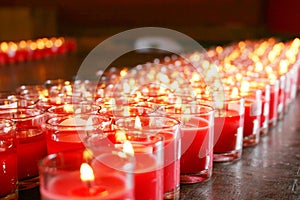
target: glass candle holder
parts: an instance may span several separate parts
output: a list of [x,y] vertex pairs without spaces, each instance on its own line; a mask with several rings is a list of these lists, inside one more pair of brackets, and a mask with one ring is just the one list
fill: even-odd
[[101,107],[93,104],[84,103],[74,104],[68,103],[62,105],[52,106],[46,110],[47,115],[51,118],[51,117],[68,115],[81,114],[97,114]]
[[261,94],[262,96],[262,91],[260,90],[253,90],[255,91],[250,91],[246,93],[242,94],[245,100],[244,106],[245,106],[244,120],[243,137],[243,145],[244,147],[253,146],[259,143],[260,137],[260,126],[262,107],[262,99]]
[[163,199],[179,199],[180,181],[180,151],[181,153],[180,144],[179,120],[165,116],[138,116],[132,117],[125,117],[117,119],[115,123],[116,127],[120,129],[124,130],[125,134],[131,135],[144,134],[146,137],[159,136],[163,138],[163,186],[162,184],[163,192]]
[[130,154],[134,156],[135,163],[133,172],[134,176],[134,199],[148,199],[159,200],[163,199],[164,173],[163,169],[164,155],[164,149],[163,137],[159,135],[152,135],[144,134],[139,131],[139,133],[128,133],[128,131],[118,129],[115,133],[94,135],[90,137],[86,143],[87,147],[96,155],[98,154],[97,151],[101,151],[104,147],[107,148],[123,150],[129,145]]
[[212,174],[213,162],[213,157],[214,117],[214,108],[208,105],[191,103],[192,104],[178,104],[167,106],[165,106],[165,111],[168,116],[172,116],[178,119],[181,123],[180,129],[181,135],[181,150],[182,154],[180,160],[180,184],[188,184],[195,183],[203,181],[210,179]]
[[10,120],[0,119],[0,181],[0,199],[12,200],[13,199],[18,199],[18,173],[17,156],[16,137],[14,129],[14,122]]
[[92,134],[96,134],[103,131],[106,127],[110,127],[110,122],[109,118],[95,114],[77,114],[75,115],[69,115],[53,117],[48,119],[45,124],[45,129],[47,141],[47,148],[49,154],[61,152],[70,150],[79,149],[84,149],[85,147],[83,142],[82,142],[85,137]]
[[45,115],[44,111],[38,109],[32,108],[16,108],[14,109],[7,109],[1,110],[0,114],[0,118],[10,119],[15,122],[16,130],[17,153],[18,161],[18,171],[19,189],[23,190],[35,187],[39,185],[38,176],[38,171],[37,164],[40,159],[47,155],[46,141],[45,134],[42,128],[42,125],[45,121]]
[[36,101],[28,99],[26,99],[20,96],[16,95],[12,95],[6,98],[0,98],[0,109],[20,108],[35,108],[36,106]]
[[221,102],[217,101],[213,102],[215,109],[215,121],[214,132],[216,133],[214,139],[215,143],[213,152],[213,162],[224,162],[233,161],[241,158],[242,154],[243,138],[244,114],[245,109],[244,104],[244,98],[240,97],[235,97],[233,98],[229,97],[225,97],[225,100]]
[[134,159],[129,155],[120,151],[108,151],[99,153],[93,156],[92,151],[84,150],[74,150],[48,155],[39,162],[40,188],[41,198],[47,200],[65,200],[69,199],[84,200],[110,200],[108,199],[129,200],[134,199],[133,192],[133,188],[134,184],[133,179],[133,173]]

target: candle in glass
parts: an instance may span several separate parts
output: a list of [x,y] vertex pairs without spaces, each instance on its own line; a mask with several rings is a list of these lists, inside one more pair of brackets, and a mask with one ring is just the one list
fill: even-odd
[[47,154],[46,141],[45,134],[42,128],[42,125],[45,121],[45,113],[41,110],[33,108],[16,108],[14,109],[3,109],[0,114],[0,118],[4,118],[13,120],[16,125],[16,139],[17,145],[18,167],[18,171],[19,189],[22,190],[31,188],[36,186],[39,184],[37,174],[38,176],[37,162],[43,157]]
[[0,119],[0,181],[1,179],[0,186],[0,199],[18,199],[18,172],[17,157],[16,136],[14,130],[14,122],[10,120]]
[[179,158],[181,149],[180,148],[179,121],[173,118],[167,117],[154,112],[152,116],[145,116],[145,115],[133,117],[132,116],[128,117],[119,118],[115,123],[118,128],[125,130],[126,134],[137,133],[141,133],[149,136],[154,135],[161,136],[163,139],[163,151],[164,155],[163,162],[164,160],[163,171],[163,193],[164,199],[175,199],[179,198],[180,170],[180,162]]
[[106,126],[110,126],[110,122],[108,118],[95,114],[77,114],[73,115],[69,115],[53,117],[48,119],[45,124],[45,128],[47,141],[48,154],[55,153],[69,150],[78,149],[84,149],[85,147],[83,143],[82,144],[83,137],[100,132],[104,130]]
[[61,153],[51,154],[42,159],[39,164],[40,180],[41,184],[40,189],[42,199],[53,200],[73,199],[78,200],[88,199],[93,200],[121,200],[134,199],[133,194],[133,189],[132,174],[134,162],[131,156],[123,152],[111,151],[97,152],[97,155],[93,155],[91,150],[73,150]]

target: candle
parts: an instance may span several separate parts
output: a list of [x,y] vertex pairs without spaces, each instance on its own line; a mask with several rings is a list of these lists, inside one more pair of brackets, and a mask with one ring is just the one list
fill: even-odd
[[159,200],[163,199],[163,179],[164,175],[163,170],[163,140],[162,136],[154,135],[149,135],[141,133],[128,133],[128,131],[119,130],[117,129],[115,133],[113,133],[106,135],[100,135],[97,140],[93,142],[93,146],[88,145],[92,151],[97,151],[97,148],[102,148],[104,147],[114,149],[123,149],[126,144],[130,143],[133,148],[131,154],[133,154],[135,162],[134,167],[134,195],[135,199],[148,199]]
[[[224,162],[236,160],[241,158],[243,141],[243,135],[244,113],[244,98],[235,98],[231,99],[228,97],[230,99],[225,99],[224,103],[224,107],[216,108],[215,119],[215,124],[214,129],[215,135],[214,139],[215,143],[214,148],[214,162]],[[220,101],[215,103],[221,103]]]
[[94,134],[98,132],[102,132],[105,128],[105,126],[109,126],[110,122],[108,118],[99,115],[93,114],[77,114],[73,115],[67,115],[63,116],[53,117],[47,120],[45,126],[47,141],[48,154],[55,153],[69,150],[78,149],[84,149],[85,147],[83,142],[82,142],[85,137],[89,135]]
[[117,128],[124,129],[126,134],[143,134],[152,136],[154,135],[159,136],[163,138],[164,151],[164,155],[163,178],[164,176],[163,184],[163,188],[164,198],[168,199],[171,198],[179,198],[180,169],[180,160],[179,158],[181,149],[180,148],[180,140],[179,121],[175,119],[171,118],[167,116],[159,116],[155,114],[148,117],[144,115],[119,118],[115,123]]
[[207,105],[201,104],[197,104],[194,102],[189,104],[180,104],[176,103],[175,105],[165,106],[165,111],[169,117],[170,116],[177,118],[181,124],[180,128],[181,136],[181,147],[180,170],[180,184],[187,184],[199,182],[209,179],[211,177],[213,164],[212,162],[213,158],[213,139],[214,109]]
[[16,141],[15,134],[13,130],[14,128],[13,121],[0,119],[0,181],[1,179],[0,186],[0,197],[6,199],[17,199],[18,193],[18,188],[17,183],[18,179],[17,172],[18,172],[17,167],[17,154]]
[[11,119],[15,122],[16,126],[17,157],[18,159],[18,171],[19,189],[22,190],[28,189],[34,187],[38,185],[37,174],[38,176],[37,162],[43,157],[47,154],[46,144],[46,140],[44,132],[41,127],[45,120],[45,115],[43,111],[38,109],[30,108],[18,108],[14,109],[5,109],[1,111],[0,116],[2,118]]
[[[69,151],[57,154],[52,154],[44,158],[39,164],[41,185],[40,188],[42,199],[60,200],[69,199],[82,200],[80,199],[101,200],[118,200],[133,199],[133,191],[132,174],[133,160],[128,157],[129,156],[121,152],[105,152],[99,153],[95,156],[91,155],[85,158],[86,150],[78,150],[74,151]],[[90,150],[88,154],[92,153]]]
[[259,143],[260,137],[260,125],[261,115],[262,105],[261,94],[261,90],[256,90],[252,92],[251,91],[247,92],[244,96],[245,100],[244,106],[245,105],[244,119],[243,140],[243,146],[245,147],[249,146],[253,146]]

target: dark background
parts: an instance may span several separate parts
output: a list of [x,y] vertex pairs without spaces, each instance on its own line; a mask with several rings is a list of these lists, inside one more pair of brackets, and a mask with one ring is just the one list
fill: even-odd
[[[72,55],[67,55],[45,60],[33,61],[25,63],[19,63],[6,66],[0,66],[0,90],[12,90],[23,84],[42,84],[45,80],[61,78],[72,79],[75,75],[83,60],[92,49],[102,41],[113,35],[132,28],[151,26],[169,28],[183,33],[199,42],[202,46],[207,47],[218,45],[223,45],[240,40],[273,37],[277,37],[281,39],[290,39],[298,36],[300,32],[300,1],[296,0],[187,0],[183,1],[169,0],[160,1],[156,0],[79,0],[0,0],[0,41],[16,41],[56,36],[73,37],[77,40],[77,52]],[[133,53],[116,60],[115,66],[132,66],[153,60],[155,57],[164,56],[164,54],[160,54],[148,52],[148,54]]]

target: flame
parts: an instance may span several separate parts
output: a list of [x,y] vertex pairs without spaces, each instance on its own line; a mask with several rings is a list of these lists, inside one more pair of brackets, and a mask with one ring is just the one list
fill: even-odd
[[117,130],[115,134],[115,138],[116,142],[121,142],[122,143],[126,141],[127,140],[125,132],[121,130]]
[[284,74],[287,73],[289,64],[288,60],[284,59],[286,60],[281,60],[279,64],[279,72],[280,74]]
[[238,88],[237,87],[233,87],[230,95],[231,98],[237,98],[239,94]]
[[123,145],[123,152],[125,153],[133,156],[134,154],[134,150],[132,145],[130,141],[126,140]]
[[74,111],[73,106],[69,104],[65,104],[63,107],[64,111],[68,113],[72,112],[71,113]]
[[141,130],[142,128],[141,121],[139,116],[136,116],[135,121],[135,123],[134,128],[137,129]]
[[241,87],[241,91],[244,92],[248,92],[250,88],[250,83],[249,82],[244,80],[243,82],[242,80]]
[[94,173],[92,167],[87,163],[82,163],[80,169],[80,178],[83,182],[94,181],[95,179]]
[[120,72],[120,76],[123,77],[128,73],[128,69],[126,68],[122,69]]

